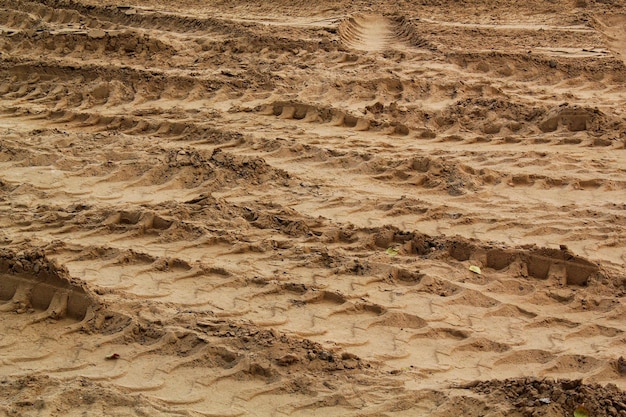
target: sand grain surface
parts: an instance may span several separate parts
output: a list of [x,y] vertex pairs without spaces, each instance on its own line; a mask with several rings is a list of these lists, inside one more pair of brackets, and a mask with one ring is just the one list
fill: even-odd
[[581,404],[594,416],[626,416],[625,304],[626,272],[626,16],[621,0],[489,1],[222,2],[134,0],[123,5],[105,0],[3,0],[0,11],[0,416],[254,416],[571,416]]

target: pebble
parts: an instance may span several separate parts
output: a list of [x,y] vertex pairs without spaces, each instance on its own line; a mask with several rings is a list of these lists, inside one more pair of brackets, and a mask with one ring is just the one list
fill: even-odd
[[87,35],[91,38],[94,39],[100,39],[105,37],[107,33],[104,30],[100,29],[91,29],[93,30],[89,30]]

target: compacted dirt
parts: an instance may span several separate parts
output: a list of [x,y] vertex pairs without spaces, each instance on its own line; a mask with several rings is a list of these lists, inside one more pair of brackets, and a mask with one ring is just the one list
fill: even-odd
[[306,1],[212,1],[135,0],[122,4],[108,0],[2,0],[0,10],[0,416],[306,416],[606,416],[626,416],[626,303],[626,11],[622,0]]

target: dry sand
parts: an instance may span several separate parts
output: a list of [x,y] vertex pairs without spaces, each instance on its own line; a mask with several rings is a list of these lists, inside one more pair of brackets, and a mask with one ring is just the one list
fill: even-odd
[[626,12],[623,0],[314,1],[213,1],[134,0],[122,5],[106,0],[2,0],[0,8],[0,416],[306,416],[571,416],[582,403],[592,416],[626,416],[626,310]]

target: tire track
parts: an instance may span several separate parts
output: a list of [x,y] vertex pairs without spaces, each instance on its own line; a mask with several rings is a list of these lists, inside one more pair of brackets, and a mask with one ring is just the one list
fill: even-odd
[[[574,378],[589,383],[622,384],[624,232],[623,63],[608,51],[600,31],[537,4],[537,27],[530,27],[503,4],[475,4],[496,22],[470,16],[445,24],[439,8],[423,4],[408,12],[397,5],[353,5],[314,11],[289,4],[261,5],[253,17],[249,6],[234,2],[231,10],[207,4],[199,14],[192,2],[184,13],[163,2],[158,10],[147,3],[124,6],[59,0],[7,1],[0,12],[0,238],[0,314],[3,386],[15,396],[0,407],[7,414],[36,414],[57,408],[67,415],[77,412],[166,415],[251,415],[257,413],[367,415],[420,412],[427,415],[507,414],[506,403],[483,392],[467,397],[464,389],[485,389],[505,378]],[[450,7],[449,20],[462,12]],[[565,407],[555,395],[552,406]]]

